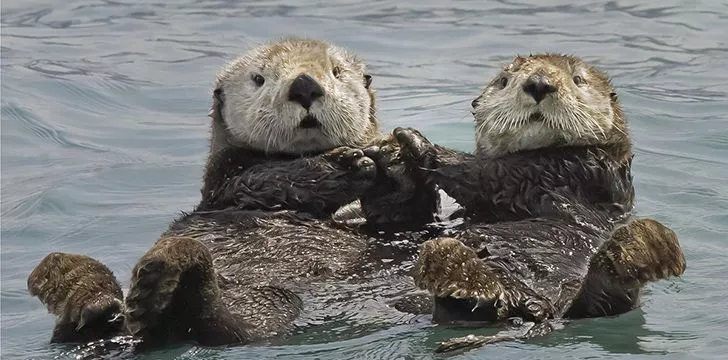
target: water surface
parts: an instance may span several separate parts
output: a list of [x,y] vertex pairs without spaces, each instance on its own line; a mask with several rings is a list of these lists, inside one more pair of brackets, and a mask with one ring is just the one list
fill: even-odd
[[[721,358],[728,352],[728,328],[726,267],[728,222],[728,43],[728,3],[716,1],[434,1],[212,1],[6,0],[2,2],[2,253],[1,257],[2,358],[52,358],[67,348],[48,344],[54,320],[38,300],[28,296],[25,279],[37,262],[50,251],[86,253],[109,265],[126,288],[132,266],[180,210],[189,210],[197,202],[208,137],[208,113],[213,77],[219,67],[257,42],[289,34],[327,39],[356,51],[370,65],[378,93],[379,117],[385,128],[414,125],[438,143],[465,150],[473,149],[472,122],[468,106],[488,79],[516,53],[555,51],[578,54],[611,74],[631,124],[636,152],[634,167],[639,214],[661,220],[678,232],[689,266],[683,278],[649,285],[642,308],[618,317],[579,321],[552,336],[523,343],[503,343],[454,358],[639,358],[698,359]],[[151,354],[145,358],[413,359],[430,357],[436,341],[469,332],[433,327],[424,320],[402,325],[369,329],[335,323],[309,337],[276,347],[253,346],[208,350],[187,345]]]

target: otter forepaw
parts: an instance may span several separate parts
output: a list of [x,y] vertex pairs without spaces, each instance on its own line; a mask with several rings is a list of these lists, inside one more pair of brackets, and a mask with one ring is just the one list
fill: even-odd
[[658,221],[650,219],[638,219],[616,229],[609,238],[600,248],[592,260],[590,266],[590,271],[600,270],[615,277],[621,282],[625,283],[635,281],[641,284],[651,281],[655,281],[672,276],[679,276],[685,271],[686,262],[676,234]]
[[[144,255],[133,269],[130,289],[126,299],[126,326],[130,333],[143,339],[167,335],[175,331],[170,324],[163,324],[163,315],[176,311],[182,311],[191,305],[192,301],[183,297],[179,298],[175,296],[176,291],[181,288],[201,298],[205,295],[202,288],[207,287],[207,282],[215,282],[215,277],[210,252],[203,244],[194,239],[182,237],[161,238],[150,251]],[[194,278],[189,284],[184,283],[185,278]],[[196,314],[183,314],[187,317],[192,317]]]
[[436,162],[436,155],[434,149],[434,145],[418,131],[412,128],[404,128],[398,127],[393,132],[395,137],[400,145],[403,158],[408,162],[412,162],[418,165],[419,167],[429,169],[434,167]]
[[335,149],[327,153],[327,157],[332,161],[347,170],[352,171],[358,175],[372,179],[376,176],[376,164],[371,158],[365,155],[363,150],[344,146]]

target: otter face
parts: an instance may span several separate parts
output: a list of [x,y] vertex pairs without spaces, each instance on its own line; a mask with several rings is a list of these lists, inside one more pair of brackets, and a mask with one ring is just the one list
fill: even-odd
[[594,145],[606,142],[616,133],[626,135],[621,111],[613,88],[607,76],[573,56],[549,54],[540,54],[527,57],[518,56],[498,75],[492,79],[483,92],[472,104],[476,125],[476,139],[478,150],[492,157],[519,151],[553,146]]
[[378,127],[374,116],[373,91],[370,87],[371,78],[367,73],[365,65],[352,54],[344,49],[316,40],[288,39],[255,47],[244,56],[227,65],[218,76],[212,113],[222,118],[227,134],[227,141],[230,145],[245,147],[270,153],[297,154],[322,152],[341,145],[355,146],[364,144],[374,136]]

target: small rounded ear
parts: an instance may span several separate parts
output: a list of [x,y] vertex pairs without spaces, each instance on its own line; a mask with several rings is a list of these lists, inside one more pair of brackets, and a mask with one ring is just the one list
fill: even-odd
[[364,76],[364,80],[365,88],[369,88],[372,82],[372,76],[368,74],[365,74]]
[[609,94],[611,101],[616,102],[618,99],[617,93],[615,92],[610,92]]
[[208,115],[215,120],[222,120],[222,108],[224,101],[224,94],[221,88],[216,88],[213,92],[213,101],[212,106]]

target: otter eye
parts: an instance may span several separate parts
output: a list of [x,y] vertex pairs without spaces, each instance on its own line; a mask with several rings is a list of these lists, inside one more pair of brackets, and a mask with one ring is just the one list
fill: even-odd
[[253,75],[252,79],[255,83],[259,87],[263,85],[265,81],[264,77],[258,74],[254,75]]
[[337,78],[339,77],[341,71],[339,67],[337,66],[335,66],[332,70],[332,74]]
[[581,76],[577,75],[573,77],[573,81],[576,86],[581,85],[585,83],[584,79]]
[[371,75],[365,74],[364,77],[365,88],[367,88],[368,89],[372,82],[372,78]]
[[506,87],[508,83],[508,78],[504,76],[498,82],[498,83],[501,88],[501,89]]

